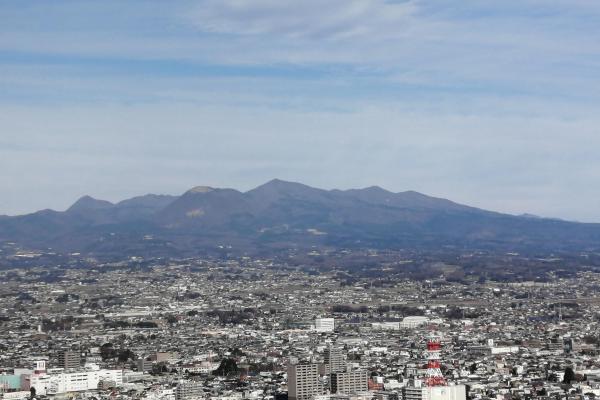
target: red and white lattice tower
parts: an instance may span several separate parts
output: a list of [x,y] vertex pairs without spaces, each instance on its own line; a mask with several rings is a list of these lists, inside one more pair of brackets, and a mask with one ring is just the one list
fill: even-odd
[[428,340],[427,345],[427,357],[428,361],[427,366],[427,371],[426,375],[425,384],[430,387],[435,386],[446,386],[446,381],[444,378],[440,368],[440,363],[441,343],[438,337],[431,335]]

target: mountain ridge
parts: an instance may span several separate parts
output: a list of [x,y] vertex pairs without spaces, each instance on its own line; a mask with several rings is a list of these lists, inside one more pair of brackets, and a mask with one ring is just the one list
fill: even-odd
[[153,254],[204,251],[226,243],[244,253],[272,248],[325,246],[332,247],[431,248],[443,246],[454,246],[462,248],[517,249],[562,249],[573,251],[597,249],[600,242],[600,224],[580,223],[544,218],[533,218],[527,214],[519,216],[489,211],[412,191],[392,192],[377,186],[343,190],[324,190],[299,183],[274,179],[244,193],[234,189],[197,186],[178,196],[148,194],[114,203],[84,195],[65,211],[44,210],[21,216],[0,218],[0,241],[16,242],[25,246],[100,254],[108,252],[137,252]]

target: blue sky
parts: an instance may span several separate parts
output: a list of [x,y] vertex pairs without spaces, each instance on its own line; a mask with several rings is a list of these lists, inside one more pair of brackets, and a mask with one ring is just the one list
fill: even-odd
[[577,0],[462,1],[432,0],[317,0],[96,1],[0,1],[0,183],[0,214],[20,214],[47,207],[62,210],[83,194],[114,201],[149,192],[178,194],[197,184],[248,189],[275,177],[327,188],[345,188],[378,185],[393,191],[415,190],[488,209],[600,222],[600,13],[600,2]]

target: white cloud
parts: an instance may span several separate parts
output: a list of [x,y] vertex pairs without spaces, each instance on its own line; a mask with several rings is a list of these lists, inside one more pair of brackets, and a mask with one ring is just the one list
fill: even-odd
[[[598,131],[600,44],[599,3],[586,1],[386,1],[380,0],[282,1],[209,0],[198,2],[144,2],[145,7],[129,2],[45,2],[42,8],[1,6],[0,51],[4,51],[0,74],[0,186],[10,190],[0,212],[23,212],[45,207],[64,208],[83,193],[114,200],[147,192],[179,193],[198,183],[247,189],[276,176],[324,187],[352,187],[376,184],[395,190],[413,189],[486,208],[600,221],[597,184],[600,168],[594,150],[600,146]],[[205,72],[201,68],[216,65],[230,71]],[[26,55],[11,60],[12,53]]]
[[235,0],[208,0],[198,4],[194,11],[188,17],[199,29],[210,32],[240,35],[271,35],[292,38],[319,40],[351,39],[359,36],[380,39],[384,37],[396,36],[410,24],[412,15],[417,9],[413,2],[387,2],[383,0],[333,0],[324,2],[319,0],[293,1],[261,0],[251,2]]

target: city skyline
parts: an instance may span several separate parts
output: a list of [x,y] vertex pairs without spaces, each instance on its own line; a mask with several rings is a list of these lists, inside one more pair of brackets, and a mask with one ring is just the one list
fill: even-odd
[[0,2],[0,283],[0,400],[600,400],[600,184],[600,3],[583,0],[326,0],[30,0]]

